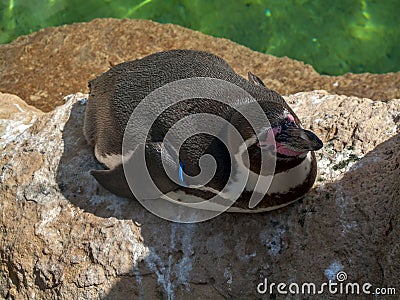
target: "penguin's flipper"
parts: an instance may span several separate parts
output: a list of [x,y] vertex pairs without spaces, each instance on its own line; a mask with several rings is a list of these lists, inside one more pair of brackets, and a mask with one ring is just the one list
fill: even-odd
[[[179,165],[178,154],[173,146],[160,142],[152,142],[144,144],[139,144],[128,160],[112,169],[108,170],[95,170],[90,172],[100,184],[105,188],[116,195],[128,198],[152,199],[156,199],[164,194],[176,189],[179,186],[171,180],[165,172],[164,166],[173,174],[176,182],[179,177]],[[164,165],[162,160],[162,153],[164,156]],[[143,153],[145,156],[145,161],[143,158]]]
[[[167,142],[149,142],[144,145],[146,161],[146,167],[144,164],[143,157],[139,163],[144,165],[139,169],[144,171],[147,167],[147,172],[135,173],[136,179],[141,190],[145,190],[149,199],[158,198],[164,194],[174,190],[180,187],[174,182],[179,182],[179,155],[174,146]],[[134,161],[131,167],[135,168],[136,162],[136,155],[140,155],[137,148],[132,157]],[[151,181],[155,183],[156,186],[148,186],[148,182],[149,178],[148,175],[151,175]],[[170,175],[175,180],[171,181]],[[141,183],[142,180],[146,180],[146,182]],[[165,171],[167,168],[169,175]],[[146,194],[142,197],[145,198]],[[158,191],[155,188],[157,187]]]
[[109,191],[121,197],[130,198],[134,198],[133,194],[130,189],[125,177],[123,168],[122,163],[114,168],[109,170],[92,170],[90,173],[96,180],[99,184]]
[[261,86],[265,87],[265,85],[261,79],[257,76],[249,71],[248,74],[248,80],[254,84],[258,86]]

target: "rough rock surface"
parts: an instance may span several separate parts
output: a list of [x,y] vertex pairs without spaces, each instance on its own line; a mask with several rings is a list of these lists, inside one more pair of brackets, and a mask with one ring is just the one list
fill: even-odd
[[[82,135],[82,124],[86,94],[69,95],[65,104],[46,114],[26,106],[32,125],[22,131],[14,130],[12,139],[3,133],[1,141],[4,148],[1,154],[0,193],[1,232],[0,247],[0,298],[26,299],[255,299],[269,297],[257,293],[257,285],[267,277],[268,282],[298,283],[311,282],[320,285],[334,279],[339,271],[347,272],[348,278],[345,282],[370,283],[375,287],[396,287],[399,293],[400,256],[400,99],[383,102],[351,97],[331,95],[323,90],[292,95],[286,98],[302,120],[304,126],[317,132],[326,142],[324,149],[318,152],[319,162],[319,176],[314,188],[303,200],[282,209],[268,213],[252,215],[226,213],[206,222],[195,224],[178,224],[162,220],[148,212],[138,203],[117,197],[100,188],[89,174],[89,170],[102,168],[94,158]],[[14,103],[22,107],[20,99],[13,98],[14,102],[0,108],[3,126],[18,127],[19,115],[4,113]],[[347,298],[327,293],[322,295],[324,299]],[[0,95],[0,102],[11,98],[7,95]],[[275,288],[274,295],[281,299]]]
[[0,92],[1,103],[0,120],[0,144],[1,148],[15,137],[16,134],[23,131],[31,125],[42,112],[34,107],[26,104],[25,102],[15,95],[9,94],[4,94]]
[[108,69],[110,65],[142,57],[158,51],[181,48],[207,50],[225,58],[239,74],[245,75],[250,71],[260,76],[269,87],[283,94],[292,94],[298,92],[323,89],[332,93],[365,97],[376,100],[385,100],[400,98],[400,73],[378,74],[347,74],[343,76],[321,76],[310,66],[288,58],[280,58],[256,52],[225,39],[216,38],[174,25],[162,25],[151,21],[139,20],[97,19],[88,23],[79,23],[53,28],[46,28],[30,35],[21,37],[9,44],[0,45],[0,91],[17,94],[28,103],[48,112],[57,105],[62,104],[60,95],[67,95],[76,91],[87,92],[87,82]]

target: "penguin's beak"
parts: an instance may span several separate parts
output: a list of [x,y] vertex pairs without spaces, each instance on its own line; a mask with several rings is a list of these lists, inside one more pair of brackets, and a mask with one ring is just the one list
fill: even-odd
[[276,152],[288,156],[296,156],[304,153],[310,151],[315,151],[321,149],[323,145],[322,141],[312,132],[297,126],[284,126],[279,130],[275,132]]
[[308,130],[302,128],[294,123],[283,125],[271,128],[261,136],[260,142],[258,144],[259,147],[263,149],[271,149],[271,145],[275,144],[275,149],[278,154],[291,157],[301,155],[309,151],[315,151],[321,149],[323,145],[322,141],[312,132]]

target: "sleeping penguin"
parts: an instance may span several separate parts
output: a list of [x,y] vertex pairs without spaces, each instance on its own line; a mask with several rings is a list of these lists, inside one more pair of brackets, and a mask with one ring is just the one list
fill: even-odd
[[[159,198],[182,203],[189,203],[205,201],[218,195],[223,200],[231,200],[228,211],[249,213],[273,210],[289,204],[301,198],[313,185],[318,171],[314,151],[319,150],[323,145],[320,139],[312,132],[303,128],[298,117],[279,94],[267,88],[257,76],[249,72],[247,80],[237,74],[222,58],[206,52],[191,50],[172,50],[153,54],[141,59],[122,63],[115,66],[89,83],[90,92],[85,114],[84,127],[84,135],[89,144],[94,147],[95,158],[107,168],[103,170],[94,170],[90,172],[104,188],[119,196],[136,199],[138,195],[126,178],[126,166],[134,173],[145,167],[157,189],[147,191],[148,198]],[[224,96],[227,102],[223,103],[206,97],[187,99],[177,102],[163,111],[152,124],[144,142],[124,156],[122,147],[127,126],[133,113],[142,101],[156,90],[174,82],[194,78],[209,78],[229,83],[243,90],[251,96],[253,102],[233,91]],[[242,143],[229,143],[230,131],[223,126],[212,129],[220,132],[227,137],[229,146],[216,137],[201,131],[196,121],[186,127],[192,131],[199,129],[199,133],[189,137],[179,146],[166,141],[166,136],[173,125],[187,117],[196,114],[211,114],[232,124],[242,138]],[[201,172],[200,160],[206,154],[212,156],[216,163],[213,177],[207,182],[199,184],[191,180]],[[255,105],[260,107],[268,121],[268,125],[254,128],[239,111],[246,111],[251,114]],[[274,155],[275,163],[273,167],[264,168],[260,161],[266,153]],[[257,181],[260,177],[271,178],[268,190],[261,191]],[[140,152],[145,154],[145,165],[135,164],[135,158]],[[252,196],[258,193],[262,196],[255,204],[251,204]],[[141,185],[142,176],[137,176],[134,180],[139,190]],[[243,187],[235,198],[229,191],[237,190],[238,186]],[[154,108],[159,104],[154,99]]]

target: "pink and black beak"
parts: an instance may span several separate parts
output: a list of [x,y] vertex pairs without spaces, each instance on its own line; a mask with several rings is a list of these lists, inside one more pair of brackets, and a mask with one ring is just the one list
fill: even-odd
[[284,157],[293,157],[301,155],[310,151],[315,151],[321,149],[323,145],[322,141],[312,132],[308,130],[301,128],[294,119],[294,117],[290,114],[288,114],[284,121],[272,126],[268,133],[268,141],[264,141],[260,140],[259,145],[262,148],[268,145],[272,145],[270,141],[273,135],[276,151],[277,154]]

